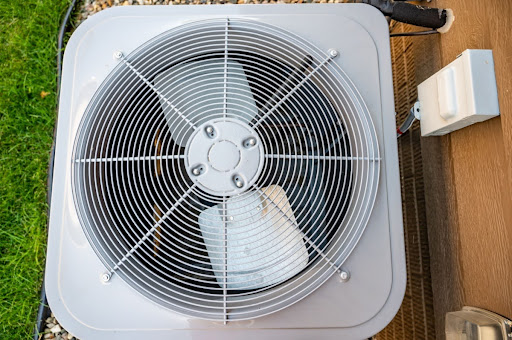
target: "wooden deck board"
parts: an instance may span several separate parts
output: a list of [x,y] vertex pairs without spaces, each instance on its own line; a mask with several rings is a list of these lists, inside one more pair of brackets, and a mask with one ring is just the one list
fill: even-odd
[[436,334],[439,339],[444,338],[444,313],[457,309],[464,305],[482,307],[512,318],[512,108],[512,2],[499,0],[480,1],[476,0],[436,0],[430,6],[453,8],[456,19],[452,30],[438,38],[441,66],[447,65],[466,49],[492,49],[494,54],[501,117],[460,130],[440,138],[425,138],[422,142],[429,236],[432,281],[436,319]]

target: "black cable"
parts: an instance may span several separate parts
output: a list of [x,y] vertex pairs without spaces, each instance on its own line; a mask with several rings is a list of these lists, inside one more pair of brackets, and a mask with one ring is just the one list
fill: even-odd
[[[69,24],[71,15],[76,4],[77,0],[72,0],[61,23],[58,35],[57,56],[57,88],[56,95],[57,104],[56,102],[57,114],[58,112],[58,106],[60,93],[60,89],[62,77],[62,65],[63,53],[64,37]],[[33,340],[40,340],[40,333],[44,331],[45,319],[49,316],[50,312],[45,291],[44,272],[43,274],[43,280],[41,289],[39,309],[38,309],[36,323],[34,331]],[[57,118],[56,123],[54,128],[53,135],[54,136],[49,161],[47,187],[47,201],[48,209],[47,213],[49,217],[51,199],[53,175],[55,148],[55,135],[57,123]]]
[[[77,0],[72,0],[63,19],[59,30],[58,39],[58,43],[57,50],[58,48],[57,61],[57,103],[59,100],[60,89],[62,74],[62,62],[63,52],[64,36],[66,32],[70,17],[76,4]],[[58,102],[57,105],[58,108]]]
[[420,36],[434,34],[438,34],[440,33],[436,30],[428,30],[426,31],[408,32],[398,33],[394,33],[390,34],[390,37],[394,37],[411,36]]

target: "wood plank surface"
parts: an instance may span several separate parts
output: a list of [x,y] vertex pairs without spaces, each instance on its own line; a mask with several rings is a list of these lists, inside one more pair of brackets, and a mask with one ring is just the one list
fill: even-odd
[[[422,140],[422,150],[424,163],[425,191],[431,262],[431,270],[437,338],[444,339],[444,316],[446,312],[459,309],[464,305],[481,307],[512,318],[512,6],[512,0],[434,0],[430,6],[453,9],[456,19],[451,31],[438,38],[440,67],[447,65],[466,49],[493,49],[501,116],[452,133],[441,138],[431,137]],[[419,53],[428,54],[433,51],[423,47]],[[430,70],[426,73],[432,74],[436,70]]]

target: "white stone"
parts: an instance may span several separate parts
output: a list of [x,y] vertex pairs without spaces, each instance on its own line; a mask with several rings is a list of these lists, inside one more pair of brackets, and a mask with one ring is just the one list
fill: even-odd
[[56,325],[50,329],[52,333],[56,334],[57,333],[61,332],[62,331],[62,327],[61,329],[60,325]]

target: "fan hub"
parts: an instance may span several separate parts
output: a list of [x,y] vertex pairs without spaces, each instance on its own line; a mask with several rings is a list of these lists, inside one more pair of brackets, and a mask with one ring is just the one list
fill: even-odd
[[211,147],[208,153],[208,161],[212,168],[219,171],[223,172],[227,172],[236,168],[240,163],[241,156],[241,152],[239,148],[232,142],[227,140],[221,140],[221,141],[214,143]]
[[210,194],[223,196],[237,194],[245,191],[257,180],[263,167],[264,149],[258,134],[246,123],[236,119],[224,118],[211,120],[196,128],[187,143],[185,151],[185,162],[188,174],[192,181],[202,189]]

